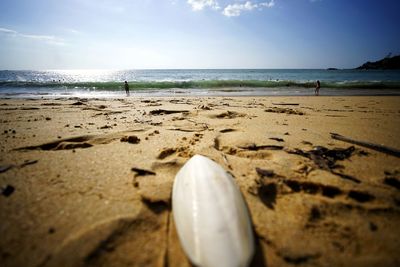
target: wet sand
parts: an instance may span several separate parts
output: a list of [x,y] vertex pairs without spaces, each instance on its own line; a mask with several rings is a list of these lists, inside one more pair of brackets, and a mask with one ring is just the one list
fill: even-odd
[[[400,97],[372,97],[193,97],[98,99],[0,99],[0,106],[0,188],[0,263],[4,266],[191,266],[179,245],[171,212],[170,197],[174,176],[182,165],[194,154],[202,154],[216,161],[233,175],[247,203],[252,217],[257,249],[252,266],[399,266],[400,238],[400,158],[396,153],[400,148]],[[332,138],[331,133],[336,133],[351,139],[389,147],[393,153],[384,152]]]

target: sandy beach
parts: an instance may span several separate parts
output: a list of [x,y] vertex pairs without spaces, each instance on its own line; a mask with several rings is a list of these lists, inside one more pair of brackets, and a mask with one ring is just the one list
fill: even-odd
[[[205,155],[218,163],[233,175],[249,208],[256,238],[256,254],[251,266],[399,266],[400,238],[400,159],[397,153],[400,149],[400,96],[330,97],[171,97],[138,98],[132,97],[117,99],[92,99],[72,98],[50,99],[0,99],[0,106],[0,156],[0,262],[3,267],[20,266],[33,267],[48,266],[190,266],[178,240],[171,211],[171,190],[175,174],[190,157],[196,154]],[[377,145],[375,149],[333,138],[332,132],[349,139]]]

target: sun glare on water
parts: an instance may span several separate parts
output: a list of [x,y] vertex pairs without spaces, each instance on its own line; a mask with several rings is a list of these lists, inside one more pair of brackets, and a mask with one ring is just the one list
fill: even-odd
[[53,73],[60,77],[60,80],[64,80],[70,82],[86,82],[95,81],[99,82],[118,81],[123,79],[122,74],[121,76],[121,71],[114,70],[110,70],[100,69],[102,70],[94,69],[78,69],[74,70],[48,70]]

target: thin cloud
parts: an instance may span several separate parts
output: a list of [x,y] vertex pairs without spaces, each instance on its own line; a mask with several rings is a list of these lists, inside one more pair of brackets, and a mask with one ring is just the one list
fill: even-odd
[[272,0],[268,2],[256,3],[252,3],[251,1],[247,1],[243,4],[237,4],[239,3],[234,4],[230,4],[223,9],[222,14],[228,17],[231,17],[240,16],[243,11],[251,11],[255,9],[272,8],[275,4],[273,0]]
[[197,11],[203,10],[204,8],[209,7],[216,10],[220,9],[220,7],[217,1],[215,0],[188,0],[187,2],[192,8],[192,10]]
[[34,40],[43,41],[49,44],[56,45],[61,45],[59,46],[66,45],[64,41],[61,39],[53,36],[41,35],[20,34],[19,34],[19,36],[30,39]]
[[84,33],[80,31],[75,29],[69,28],[64,30],[68,31],[67,32],[78,35],[82,35]]
[[259,6],[269,8],[271,8],[275,5],[274,0],[269,1],[271,2],[264,2],[259,4]]
[[9,34],[16,35],[17,33],[16,31],[4,28],[0,28],[0,33]]
[[65,45],[65,42],[61,39],[54,36],[44,35],[43,35],[23,34],[13,30],[5,28],[0,28],[0,33],[2,33],[16,36],[17,37],[34,40],[43,41],[49,44],[58,45]]

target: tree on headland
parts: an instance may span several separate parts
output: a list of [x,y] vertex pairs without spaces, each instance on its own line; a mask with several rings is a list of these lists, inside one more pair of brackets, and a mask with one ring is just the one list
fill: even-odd
[[392,52],[389,52],[387,56],[386,55],[385,60],[387,58],[391,58],[392,54]]

